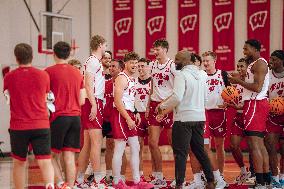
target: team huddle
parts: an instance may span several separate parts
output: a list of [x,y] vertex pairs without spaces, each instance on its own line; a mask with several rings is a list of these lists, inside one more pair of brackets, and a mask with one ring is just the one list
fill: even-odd
[[[269,63],[260,56],[261,45],[258,40],[251,39],[246,41],[243,48],[244,57],[237,62],[237,72],[229,73],[216,68],[217,55],[210,50],[200,56],[185,50],[179,51],[173,60],[168,57],[169,43],[164,39],[159,39],[154,42],[153,47],[156,60],[150,61],[133,52],[126,53],[123,60],[113,59],[111,51],[106,51],[107,47],[106,39],[96,34],[90,41],[91,54],[83,64],[76,60],[68,60],[71,49],[69,43],[57,42],[53,48],[55,64],[42,71],[31,66],[33,55],[32,48],[23,42],[15,47],[14,52],[19,67],[4,76],[4,93],[10,105],[11,117],[9,130],[11,142],[11,155],[14,160],[13,176],[16,189],[25,187],[25,164],[29,146],[31,146],[40,168],[43,180],[47,189],[82,188],[115,188],[119,189],[132,188],[142,189],[159,188],[187,188],[191,189],[212,188],[222,189],[228,186],[223,177],[225,158],[224,143],[225,137],[230,137],[232,154],[240,170],[240,174],[235,180],[236,185],[240,185],[255,177],[255,188],[284,188],[284,68],[284,50],[276,50],[271,55]],[[159,147],[160,134],[164,128],[167,132],[168,143],[173,147],[175,166],[175,179],[168,184],[162,170],[162,156]],[[149,179],[143,175],[143,147],[146,136],[151,154],[152,172]],[[126,144],[130,147],[130,164],[133,182],[129,185],[125,178],[126,166],[127,162],[125,152]],[[243,139],[248,143],[250,167],[245,166],[240,144]],[[191,167],[194,176],[192,182],[186,184],[185,179],[186,162],[189,154]],[[105,155],[106,171],[101,170],[101,151],[104,136],[106,139],[106,148]],[[212,153],[210,146],[210,138],[214,138],[216,153]],[[279,172],[278,168],[278,144],[281,156]],[[75,158],[75,152],[79,153],[78,159]]]

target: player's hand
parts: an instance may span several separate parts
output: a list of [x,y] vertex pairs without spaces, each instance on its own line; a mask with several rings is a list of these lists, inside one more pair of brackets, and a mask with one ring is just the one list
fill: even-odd
[[141,117],[139,113],[138,112],[135,116],[136,122],[139,126],[141,122]]
[[92,121],[96,118],[97,112],[97,106],[92,106],[91,111],[89,115],[89,120]]
[[131,118],[127,119],[126,121],[130,130],[134,129],[136,126],[135,120],[134,122]]
[[159,122],[161,122],[163,119],[165,115],[161,112],[156,116],[156,120]]
[[161,105],[161,103],[156,107],[155,112],[157,114],[162,114],[163,111],[160,105]]
[[228,79],[231,84],[238,84],[242,81],[241,78],[240,74],[235,72],[234,73],[228,74]]

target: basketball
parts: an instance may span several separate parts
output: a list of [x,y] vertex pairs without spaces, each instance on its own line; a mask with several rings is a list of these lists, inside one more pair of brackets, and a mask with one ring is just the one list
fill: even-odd
[[221,96],[223,100],[227,103],[236,103],[234,104],[238,103],[239,96],[239,92],[238,91],[235,87],[231,86],[226,87],[223,91],[222,90]]
[[282,97],[277,97],[273,98],[270,102],[270,112],[276,115],[282,115],[284,112],[284,98]]

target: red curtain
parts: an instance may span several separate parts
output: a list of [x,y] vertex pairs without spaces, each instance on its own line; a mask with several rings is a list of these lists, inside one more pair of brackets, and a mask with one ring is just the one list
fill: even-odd
[[129,53],[127,52],[133,51],[133,0],[124,1],[118,0],[114,0],[113,3],[113,42],[114,58],[118,58],[120,59],[124,57],[124,54]]
[[269,49],[270,47],[270,0],[256,1],[258,0],[248,0],[248,9],[247,7],[248,13],[247,12],[248,17],[247,21],[248,35],[248,39],[256,39],[260,41],[262,45],[261,52],[262,57],[263,57],[267,60],[269,59],[270,51]]
[[214,0],[212,1],[213,21],[213,49],[214,51],[217,55],[217,61],[216,66],[218,69],[225,70],[235,70],[234,49],[234,0]]
[[158,39],[162,38],[166,38],[166,0],[146,0],[146,51],[146,57],[149,59],[154,59],[155,57],[152,50],[153,42]]
[[199,53],[199,0],[194,0],[190,1],[186,0],[179,0],[178,5],[178,49],[180,50],[185,49],[195,53]]

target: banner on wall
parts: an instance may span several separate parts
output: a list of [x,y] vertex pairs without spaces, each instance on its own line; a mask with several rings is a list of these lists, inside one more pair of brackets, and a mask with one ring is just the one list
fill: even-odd
[[179,0],[178,7],[178,49],[181,50],[185,49],[195,53],[199,53],[199,0],[190,0],[192,1],[184,0]]
[[127,52],[133,51],[133,0],[123,0],[125,1],[118,0],[114,0],[113,3],[113,48],[114,52],[113,54],[114,58],[117,58],[122,59]]
[[151,60],[155,58],[152,47],[155,40],[162,38],[166,38],[166,0],[146,0],[146,51],[146,57]]
[[235,57],[234,48],[234,0],[214,0],[212,1],[213,21],[213,49],[214,51],[217,55],[217,60],[216,67],[219,69],[228,71],[230,70],[234,70],[235,68],[235,62],[234,55]]
[[248,13],[247,12],[248,17],[247,21],[248,35],[248,39],[256,39],[260,41],[262,45],[261,50],[261,56],[265,58],[267,60],[269,59],[270,37],[270,0],[248,0],[248,9],[247,7]]

